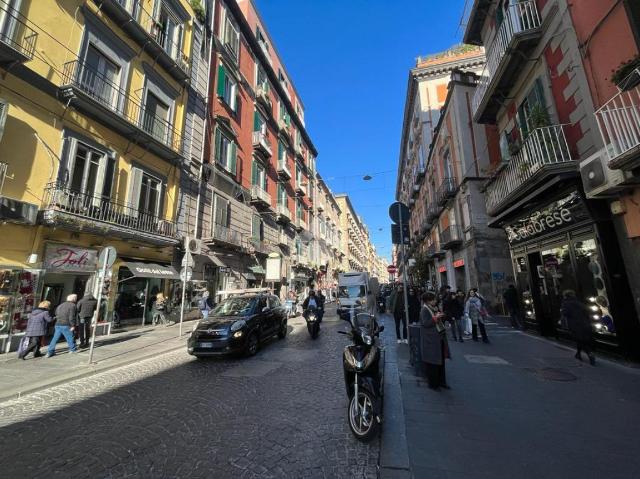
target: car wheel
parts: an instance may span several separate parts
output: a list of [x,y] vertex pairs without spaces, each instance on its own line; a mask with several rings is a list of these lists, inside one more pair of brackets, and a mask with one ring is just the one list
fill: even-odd
[[247,342],[245,350],[245,355],[249,357],[256,354],[258,350],[259,344],[258,336],[256,332],[252,332],[247,339]]
[[281,323],[280,327],[277,334],[279,339],[284,339],[287,333],[287,321],[285,320],[284,319]]

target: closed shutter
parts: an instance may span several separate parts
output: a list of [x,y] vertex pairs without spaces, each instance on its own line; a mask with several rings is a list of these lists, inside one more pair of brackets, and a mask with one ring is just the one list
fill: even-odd
[[257,165],[255,159],[252,163],[252,185],[257,185],[258,183],[258,170]]
[[68,187],[71,178],[71,174],[75,161],[78,143],[76,138],[68,137],[67,140],[67,151],[65,159],[59,175],[59,181],[66,187]]
[[[97,172],[95,184],[93,192],[86,192],[92,195],[92,202],[93,206],[98,207],[100,206],[102,198],[102,194],[105,177],[106,168],[108,160],[106,153],[100,159]],[[92,154],[96,154],[95,150]]]
[[220,97],[224,97],[225,91],[225,69],[224,65],[220,64],[218,70],[218,78],[217,95]]
[[4,100],[0,100],[0,140],[1,142],[2,138],[3,135],[7,117],[9,106],[8,102]]
[[228,168],[231,173],[235,176],[237,173],[237,146],[235,142],[231,142],[230,147],[230,156]]
[[129,214],[133,216],[138,214],[138,210],[140,199],[140,195],[143,172],[140,168],[132,167],[130,174],[129,186],[128,201],[128,205],[130,209]]
[[284,163],[283,158],[284,149],[283,145],[281,141],[279,141],[278,144],[278,159],[279,163],[283,164]]
[[261,122],[259,114],[256,110],[254,113],[254,127],[253,131],[256,132],[261,131]]
[[215,159],[218,163],[223,164],[224,164],[223,160],[221,157],[222,141],[222,137],[221,133],[219,129],[216,129],[215,134]]

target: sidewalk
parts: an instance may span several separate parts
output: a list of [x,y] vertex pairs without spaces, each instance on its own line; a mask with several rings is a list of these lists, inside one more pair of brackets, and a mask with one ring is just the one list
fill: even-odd
[[[0,402],[22,396],[72,380],[94,375],[100,372],[129,364],[174,350],[186,347],[186,340],[196,322],[191,321],[183,323],[183,337],[179,338],[179,325],[148,327],[126,332],[118,332],[114,330],[110,336],[100,336],[96,338],[92,365],[88,365],[89,349],[82,350],[77,354],[69,354],[66,342],[62,341],[56,345],[56,355],[50,358],[33,358],[32,353],[24,360],[20,360],[14,352],[0,356],[0,379],[2,386],[0,393]],[[40,351],[46,355],[46,347]]]
[[453,359],[446,364],[448,382],[453,390],[437,392],[427,389],[426,379],[416,377],[408,362],[409,352],[406,346],[398,348],[398,361],[410,465],[413,478],[474,478],[605,477],[610,478],[635,477],[640,469],[640,446],[637,441],[637,430],[640,411],[640,371],[598,357],[596,368],[573,358],[574,352],[564,346],[511,329],[505,322],[499,320],[488,327],[491,345],[466,340],[463,344],[450,342]]

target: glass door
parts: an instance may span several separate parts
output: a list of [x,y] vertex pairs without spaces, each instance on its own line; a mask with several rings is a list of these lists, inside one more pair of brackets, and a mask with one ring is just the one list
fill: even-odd
[[119,97],[118,92],[119,67],[91,44],[87,50],[81,81],[84,89],[91,95],[105,105],[115,110],[117,109]]
[[553,323],[554,328],[566,329],[566,325],[561,320],[561,306],[563,291],[570,290],[576,291],[575,271],[572,264],[570,244],[563,244],[559,246],[552,247],[541,252],[542,260],[542,273],[541,278],[543,285],[543,292],[542,296],[543,308],[545,314]]
[[163,142],[167,141],[169,106],[164,103],[156,96],[152,92],[147,92],[147,95],[145,107],[145,130],[155,138]]

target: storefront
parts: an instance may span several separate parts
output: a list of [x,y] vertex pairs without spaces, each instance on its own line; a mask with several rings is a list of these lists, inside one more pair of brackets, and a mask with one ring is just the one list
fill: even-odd
[[37,306],[37,300],[42,283],[43,270],[34,269],[25,269],[13,266],[0,266],[0,352],[8,352],[16,347],[17,338],[22,337],[26,328],[29,313]]
[[595,340],[601,345],[611,349],[629,351],[629,346],[637,341],[636,326],[631,323],[636,317],[630,297],[629,288],[617,243],[605,205],[600,202],[585,200],[577,189],[571,189],[533,205],[526,214],[507,220],[502,224],[507,235],[518,289],[522,297],[526,325],[546,336],[564,337],[569,335],[566,323],[561,314],[561,306],[563,291],[574,290],[578,297],[589,308]]
[[41,299],[51,301],[52,311],[60,304],[65,301],[68,295],[75,294],[80,298],[87,292],[93,292],[99,250],[84,247],[55,243],[46,243],[45,248],[43,266],[45,270]]

